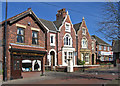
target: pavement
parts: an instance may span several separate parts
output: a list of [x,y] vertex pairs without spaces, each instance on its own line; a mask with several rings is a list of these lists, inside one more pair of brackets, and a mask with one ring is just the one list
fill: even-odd
[[40,76],[40,73],[38,72],[27,73],[25,74],[24,72],[24,76],[25,75],[23,79],[10,80],[6,82],[3,82],[3,84],[14,84],[16,86],[16,84],[30,84],[34,85],[41,84],[88,84],[86,85],[94,84],[93,86],[95,85],[100,86],[109,86],[107,85],[111,84],[111,86],[116,86],[116,85],[118,86],[119,83],[120,85],[119,81],[120,83],[119,78],[119,72],[120,72],[118,68],[116,67],[114,68],[98,68],[90,69],[86,69],[85,72],[79,71],[71,73],[61,72],[51,71],[47,71],[45,75],[46,76]]

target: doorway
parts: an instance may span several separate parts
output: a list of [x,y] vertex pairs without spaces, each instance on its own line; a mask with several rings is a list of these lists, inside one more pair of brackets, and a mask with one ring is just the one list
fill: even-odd
[[92,54],[92,65],[94,65],[94,54]]

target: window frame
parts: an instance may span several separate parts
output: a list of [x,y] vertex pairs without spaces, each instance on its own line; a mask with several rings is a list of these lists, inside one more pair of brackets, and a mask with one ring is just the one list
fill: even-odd
[[17,31],[17,35],[18,36],[22,36],[23,38],[23,42],[18,42],[18,41],[17,39],[17,43],[25,43],[25,28],[19,27],[17,27],[17,30],[18,31],[19,28],[23,30],[23,35],[20,34],[19,35]]
[[[37,38],[35,37],[33,37],[33,35],[32,36],[32,45],[38,45],[39,44],[38,41],[38,31],[32,30],[32,33],[33,34],[33,32],[36,32],[37,34]],[[37,44],[33,44],[33,38],[36,39],[37,39],[37,40]]]
[[[55,46],[55,34],[50,34],[50,46]],[[53,35],[53,43],[51,43],[51,38]]]
[[[86,38],[82,38],[82,43],[80,44],[82,44],[82,48],[88,48],[88,42]],[[83,39],[85,39],[86,45],[85,47],[83,43],[84,40]]]
[[103,46],[103,50],[106,50],[106,46]]
[[[65,34],[64,39],[63,37],[64,42],[63,40],[64,44],[64,46],[67,46],[68,48],[68,46],[71,47],[72,47],[72,38],[70,34]],[[68,41],[67,39],[68,37]]]
[[[71,32],[71,27],[70,23],[66,22],[65,23],[65,31],[67,32]],[[69,28],[67,29],[66,29],[68,24]]]
[[99,50],[102,50],[102,47],[103,46],[99,45]]
[[[86,28],[82,28],[82,35],[86,35]],[[83,33],[83,30],[85,30],[85,33]]]

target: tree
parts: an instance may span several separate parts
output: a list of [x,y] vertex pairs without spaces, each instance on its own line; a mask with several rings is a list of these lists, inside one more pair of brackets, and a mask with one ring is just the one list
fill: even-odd
[[109,41],[115,40],[120,38],[120,21],[119,23],[120,19],[120,2],[106,2],[102,9],[103,17],[103,18],[99,23],[100,27],[98,31],[104,34],[105,38]]

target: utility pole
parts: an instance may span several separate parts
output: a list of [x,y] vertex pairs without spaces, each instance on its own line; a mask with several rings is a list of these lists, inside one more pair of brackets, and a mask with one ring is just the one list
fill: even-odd
[[7,81],[7,69],[6,60],[7,62],[6,57],[6,39],[7,27],[7,0],[6,1],[6,9],[5,22],[4,30],[4,34],[3,38],[4,36],[3,41],[3,80],[6,81]]

